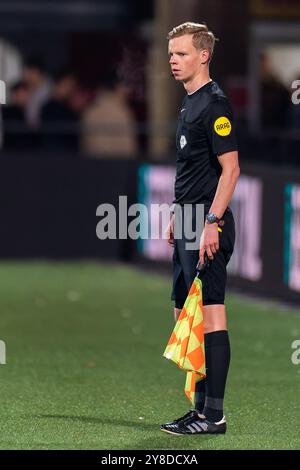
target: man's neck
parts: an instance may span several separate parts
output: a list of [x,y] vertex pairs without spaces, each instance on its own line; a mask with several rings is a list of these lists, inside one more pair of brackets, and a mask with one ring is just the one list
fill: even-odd
[[193,93],[209,82],[211,81],[211,79],[208,72],[207,74],[199,75],[192,80],[188,82],[184,83],[184,87],[188,94],[192,94]]

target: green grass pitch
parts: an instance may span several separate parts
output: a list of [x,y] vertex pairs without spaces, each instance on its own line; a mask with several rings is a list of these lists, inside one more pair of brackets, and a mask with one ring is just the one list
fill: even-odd
[[161,433],[158,425],[184,414],[191,406],[184,393],[185,373],[161,356],[173,328],[172,304],[170,300],[170,279],[123,266],[92,263],[2,262],[0,266],[0,339],[6,342],[7,363],[0,366],[0,449],[181,449],[300,449],[299,423],[300,415],[300,365],[291,364],[292,341],[300,338],[300,316],[297,312],[266,304],[247,301],[236,295],[228,295],[227,306],[232,355],[225,402],[228,430],[225,436],[174,436]]

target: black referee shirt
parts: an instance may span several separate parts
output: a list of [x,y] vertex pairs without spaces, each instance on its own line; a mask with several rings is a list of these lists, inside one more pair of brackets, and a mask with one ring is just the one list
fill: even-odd
[[185,96],[179,115],[176,139],[177,158],[176,163],[175,198],[174,202],[179,204],[212,202],[216,191],[221,171],[221,166],[216,156],[228,152],[237,150],[237,145],[235,133],[235,125],[231,107],[227,98],[224,93],[215,82],[211,81],[193,93]]

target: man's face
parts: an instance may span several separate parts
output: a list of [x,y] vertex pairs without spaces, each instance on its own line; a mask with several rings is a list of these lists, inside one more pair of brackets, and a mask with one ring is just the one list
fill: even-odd
[[187,34],[182,36],[176,37],[169,40],[168,55],[169,53],[169,61],[174,78],[179,81],[186,82],[191,80],[200,72],[201,64],[205,64],[208,59],[208,50],[197,50],[192,43],[192,34]]

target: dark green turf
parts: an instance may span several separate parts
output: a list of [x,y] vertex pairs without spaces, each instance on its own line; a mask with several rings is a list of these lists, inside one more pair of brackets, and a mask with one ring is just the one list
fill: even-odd
[[91,263],[0,263],[0,338],[7,344],[7,365],[0,365],[0,449],[299,449],[300,393],[300,367],[291,363],[291,341],[300,338],[300,314],[282,309],[242,300],[237,296],[228,296],[227,306],[232,350],[232,359],[225,404],[229,430],[225,436],[170,436],[159,431],[159,424],[179,416],[191,408],[183,390],[186,374],[164,358],[162,354],[173,327],[169,279],[122,267],[103,266]]

